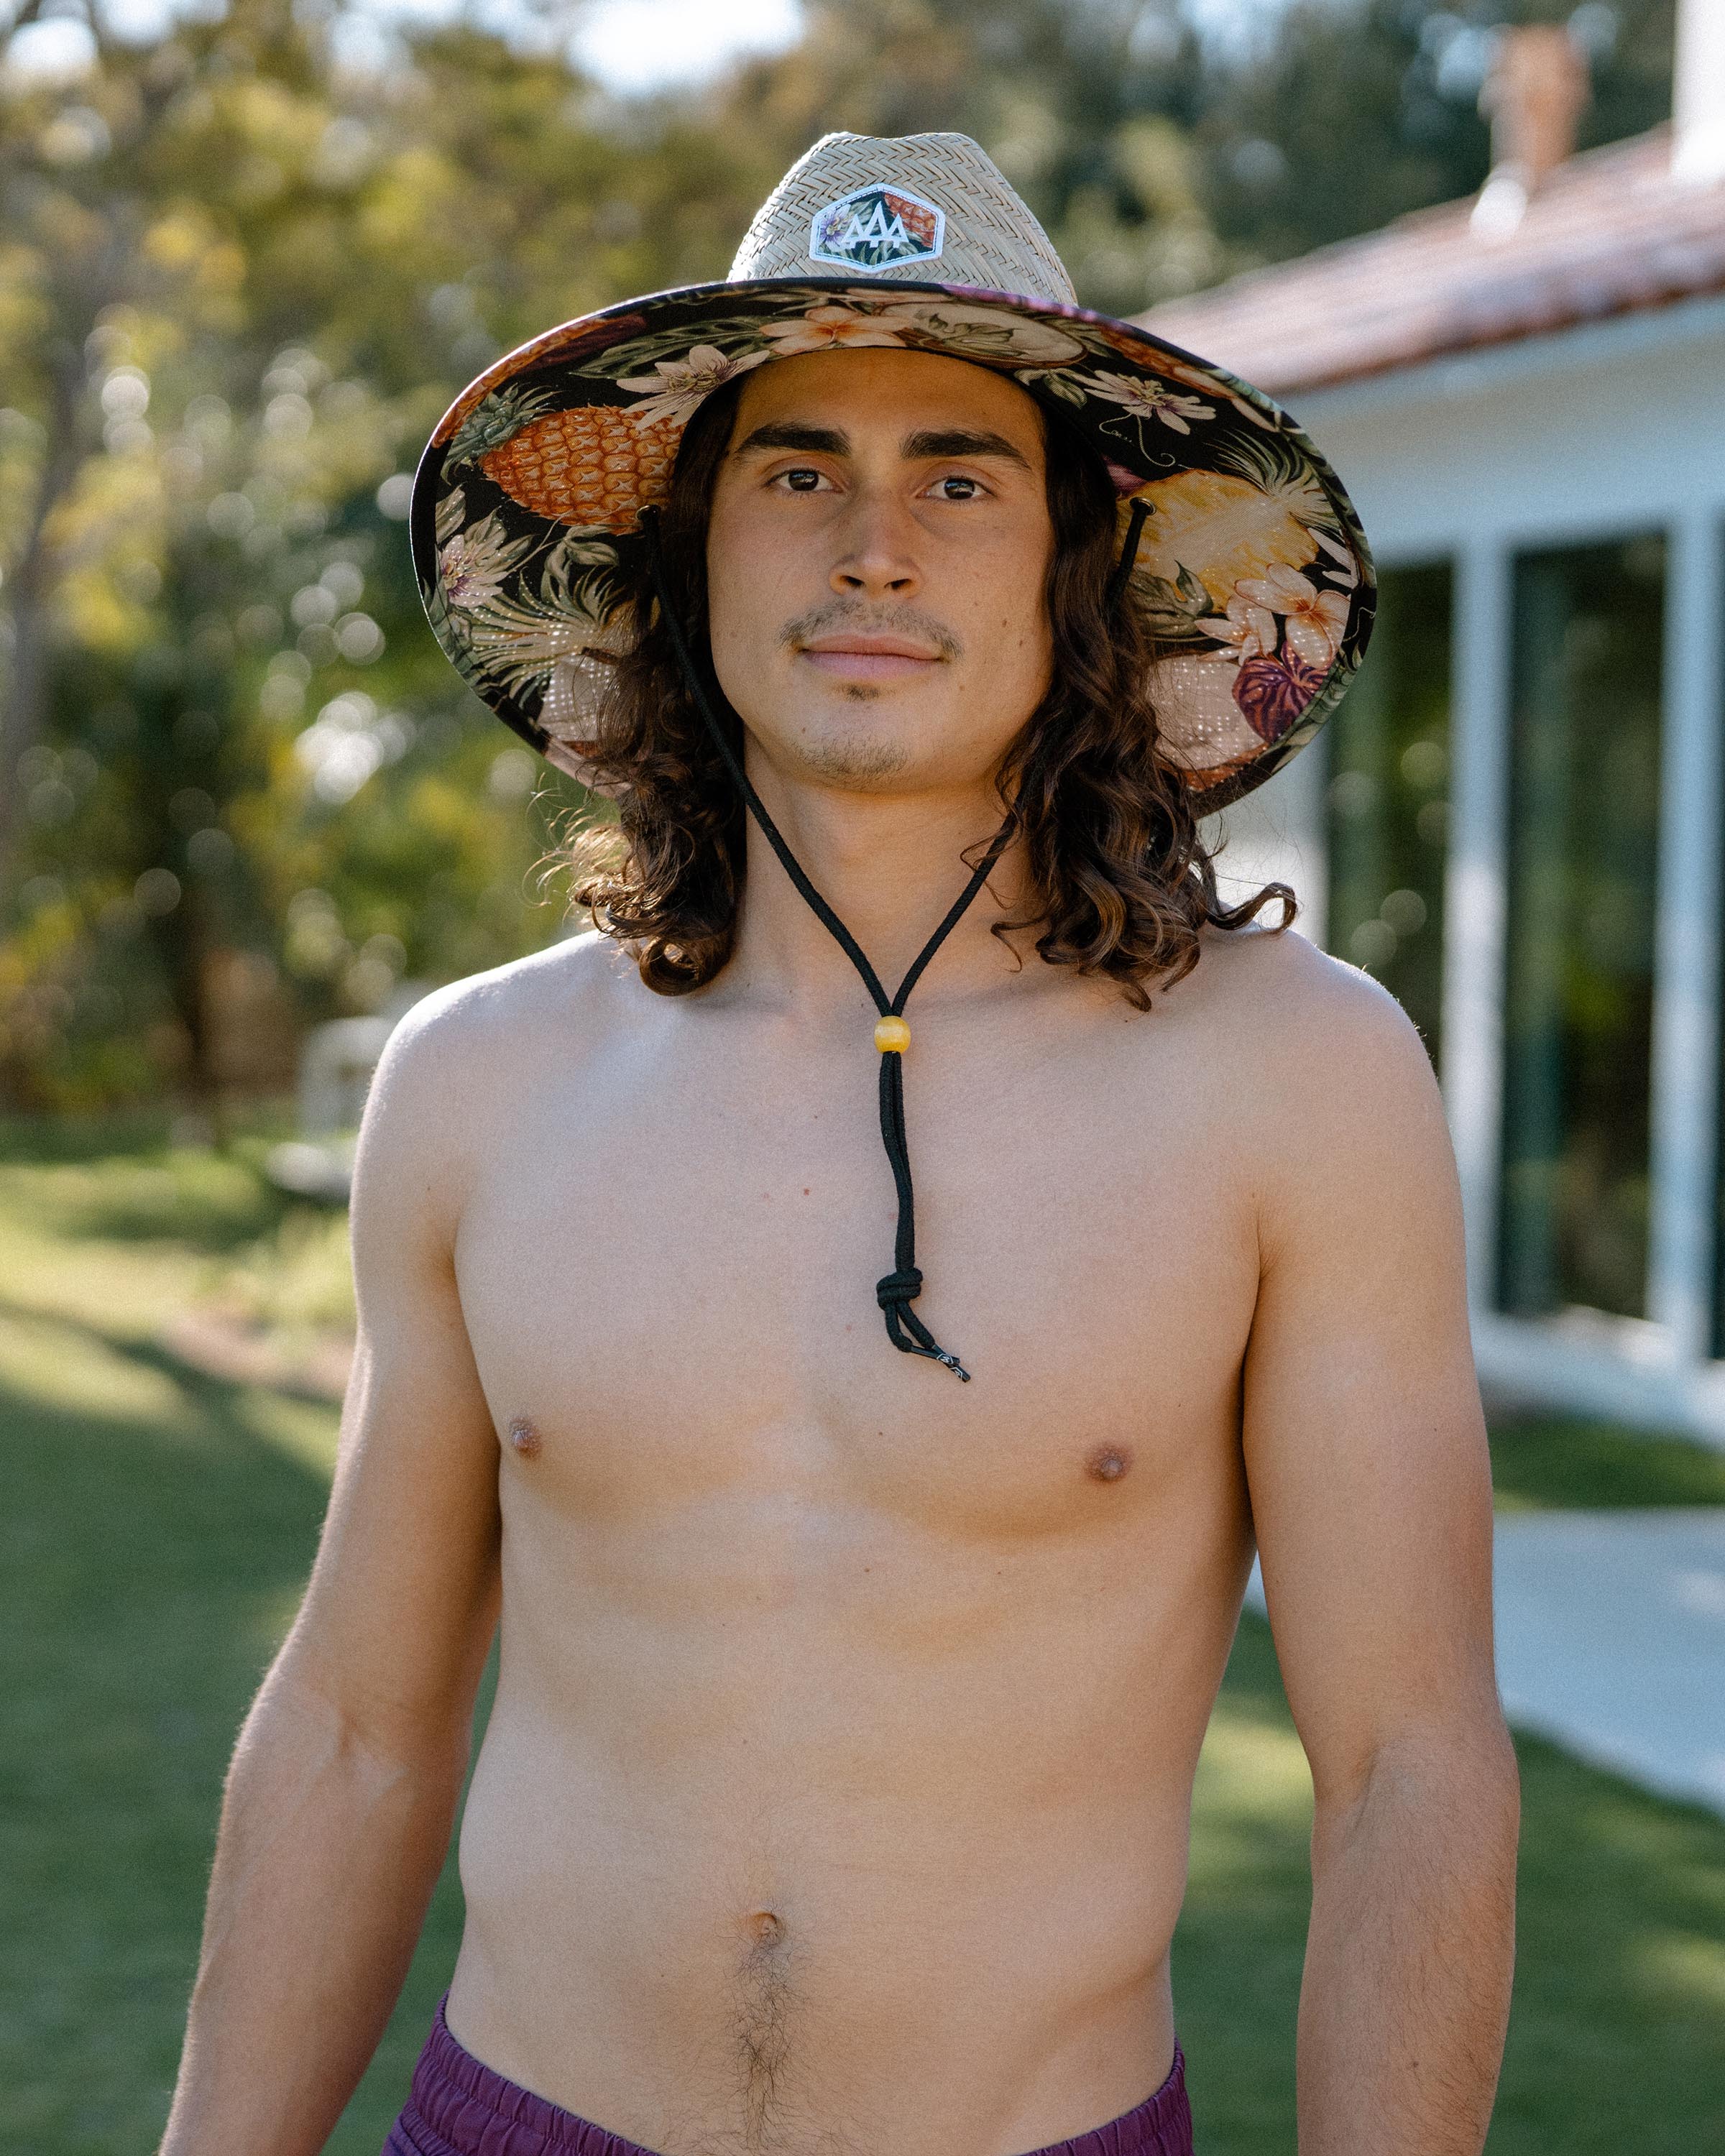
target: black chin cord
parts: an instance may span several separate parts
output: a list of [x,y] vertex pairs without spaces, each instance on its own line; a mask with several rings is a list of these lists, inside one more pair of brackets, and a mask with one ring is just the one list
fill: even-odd
[[1105,592],[1105,609],[1111,615],[1118,606],[1127,587],[1139,548],[1143,526],[1151,512],[1152,505],[1141,497],[1133,499],[1129,513],[1127,530],[1122,540],[1118,557]]
[[901,1060],[911,1034],[902,1014],[905,1002],[934,955],[982,889],[1012,832],[1012,819],[1004,824],[961,893],[889,998],[866,954],[800,865],[757,793],[715,712],[671,599],[659,537],[657,511],[647,507],[640,516],[653,584],[680,670],[711,737],[754,819],[800,895],[854,965],[880,1013],[874,1039],[880,1053],[880,1119],[882,1138],[899,1199],[894,1270],[879,1281],[875,1291],[890,1340],[900,1351],[934,1359],[968,1383],[970,1375],[956,1357],[942,1348],[911,1308],[924,1279],[915,1262],[914,1197],[906,1136]]

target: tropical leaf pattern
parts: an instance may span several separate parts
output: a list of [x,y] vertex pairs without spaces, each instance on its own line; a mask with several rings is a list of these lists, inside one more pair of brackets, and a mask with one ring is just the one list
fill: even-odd
[[[1088,435],[1110,466],[1123,536],[1138,505],[1147,511],[1128,588],[1157,640],[1153,682],[1163,745],[1208,812],[1257,784],[1315,732],[1356,672],[1373,618],[1374,579],[1365,537],[1338,480],[1299,428],[1265,395],[1222,369],[1118,322],[1073,307],[940,285],[798,279],[685,288],[559,326],[497,362],[458,398],[434,433],[416,480],[412,527],[416,569],[434,633],[464,677],[526,740],[571,766],[614,660],[633,639],[639,508],[663,494],[665,449],[712,391],[771,359],[829,351],[886,348],[937,352],[1006,373]],[[606,506],[583,529],[581,502],[601,499]]]

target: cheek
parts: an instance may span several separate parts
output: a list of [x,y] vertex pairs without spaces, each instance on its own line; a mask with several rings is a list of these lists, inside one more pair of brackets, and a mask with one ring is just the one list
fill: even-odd
[[783,536],[744,513],[716,506],[709,524],[706,557],[710,631],[716,655],[722,649],[742,650],[773,643],[774,625],[786,608],[783,602],[800,568],[795,550],[785,547]]
[[745,576],[737,565],[742,557],[733,535],[723,529],[716,518],[709,531],[707,563],[709,632],[715,660],[721,664],[726,653],[747,649],[759,625],[761,610],[758,605],[744,604],[745,592],[752,588],[758,602],[762,583],[757,564]]
[[983,634],[978,641],[993,671],[1009,670],[1015,681],[1034,680],[1039,691],[1045,685],[1052,655],[1052,639],[1046,605],[1047,562],[1015,547],[1004,550],[979,590],[976,620]]

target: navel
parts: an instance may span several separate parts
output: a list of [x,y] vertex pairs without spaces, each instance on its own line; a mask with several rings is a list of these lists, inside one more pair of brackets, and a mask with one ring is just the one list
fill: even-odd
[[784,1937],[784,1926],[782,1919],[771,1910],[759,1910],[751,1913],[745,1920],[745,1927],[751,1945],[757,1950],[769,1950],[778,1946]]
[[1132,1464],[1132,1454],[1124,1446],[1108,1445],[1097,1448],[1090,1454],[1086,1463],[1086,1471],[1093,1479],[1106,1482],[1117,1481],[1127,1474]]
[[517,1416],[511,1420],[508,1428],[508,1441],[517,1455],[525,1459],[536,1458],[542,1450],[542,1439],[535,1424],[526,1416]]

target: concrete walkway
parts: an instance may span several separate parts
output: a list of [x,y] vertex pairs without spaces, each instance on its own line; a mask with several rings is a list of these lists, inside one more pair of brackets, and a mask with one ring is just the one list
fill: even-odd
[[[1510,1722],[1662,1794],[1707,1805],[1725,1816],[1725,1508],[1511,1513],[1498,1518],[1495,1532],[1498,1681]],[[1261,1588],[1255,1568],[1250,1598],[1261,1612]]]

